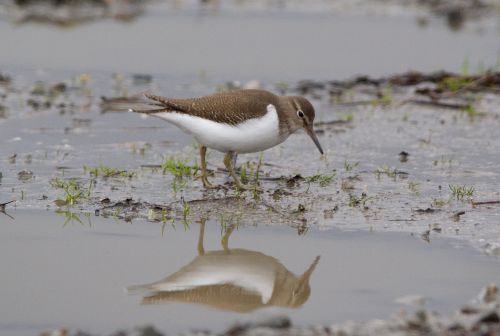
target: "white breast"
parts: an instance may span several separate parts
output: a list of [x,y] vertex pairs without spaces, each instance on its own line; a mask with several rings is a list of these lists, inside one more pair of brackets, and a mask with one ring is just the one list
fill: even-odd
[[269,104],[265,115],[259,118],[254,118],[235,126],[227,124],[223,124],[198,117],[176,112],[166,112],[154,114],[154,115],[166,120],[191,135],[201,144],[205,146],[222,152],[249,153],[262,151],[277,145],[285,140],[287,136],[280,136],[279,131],[279,121],[275,105]]

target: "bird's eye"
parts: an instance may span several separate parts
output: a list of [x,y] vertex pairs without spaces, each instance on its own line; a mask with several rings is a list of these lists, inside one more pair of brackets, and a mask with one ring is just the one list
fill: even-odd
[[297,112],[297,116],[302,119],[305,117],[305,116],[302,110],[298,110]]

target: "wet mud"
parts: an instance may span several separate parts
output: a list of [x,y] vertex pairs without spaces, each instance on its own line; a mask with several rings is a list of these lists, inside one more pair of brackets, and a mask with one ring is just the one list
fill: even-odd
[[[221,187],[215,190],[204,190],[199,179],[198,149],[189,137],[165,123],[157,123],[155,119],[125,112],[125,107],[137,104],[137,98],[118,98],[112,95],[99,99],[90,93],[101,90],[91,87],[87,74],[59,83],[34,82],[28,91],[9,83],[2,85],[2,105],[6,113],[1,122],[2,140],[8,145],[2,147],[2,202],[17,201],[5,207],[49,209],[90,213],[130,220],[143,218],[150,221],[187,220],[195,221],[204,218],[223,217],[249,225],[264,220],[271,224],[287,224],[302,230],[310,226],[406,231],[431,239],[436,234],[457,238],[493,255],[499,254],[500,242],[496,220],[499,213],[497,128],[500,84],[498,72],[489,72],[479,75],[463,75],[443,72],[427,74],[413,72],[382,78],[359,77],[346,81],[302,81],[284,88],[282,84],[262,86],[285,94],[301,94],[311,99],[319,112],[315,128],[327,153],[321,158],[302,134],[292,137],[282,145],[260,154],[239,156],[239,176],[250,184],[259,184],[265,192],[236,192],[223,166],[221,154],[209,151],[210,180]],[[216,89],[235,89],[233,84],[217,84]],[[215,89],[209,85],[199,91]]]

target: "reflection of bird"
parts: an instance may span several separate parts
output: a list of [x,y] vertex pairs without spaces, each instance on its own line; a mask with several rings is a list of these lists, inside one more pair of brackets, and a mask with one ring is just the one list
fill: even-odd
[[230,227],[222,240],[223,250],[205,252],[203,245],[204,223],[201,223],[198,245],[198,256],[188,264],[175,273],[159,281],[148,284],[129,287],[129,291],[143,290],[152,294],[143,298],[143,304],[149,304],[174,301],[204,304],[218,309],[239,312],[249,312],[266,306],[289,307],[300,307],[310,296],[309,279],[319,261],[319,255],[302,275],[296,276],[285,268],[278,260],[260,252],[241,249],[229,249],[228,240],[235,226]]

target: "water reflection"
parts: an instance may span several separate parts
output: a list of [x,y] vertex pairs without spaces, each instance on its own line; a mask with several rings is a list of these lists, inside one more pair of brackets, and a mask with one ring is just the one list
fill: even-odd
[[310,289],[309,280],[319,261],[320,257],[316,257],[308,268],[302,275],[296,276],[291,272],[277,259],[257,251],[234,248],[229,248],[229,237],[234,230],[235,226],[230,226],[221,241],[222,250],[204,251],[204,239],[205,221],[200,224],[197,249],[199,254],[189,263],[176,272],[161,280],[147,284],[128,287],[128,292],[146,291],[147,295],[142,300],[142,304],[152,304],[168,302],[186,302],[206,305],[217,309],[238,312],[250,312],[268,306],[296,308],[302,306],[308,299],[310,295]]
[[81,24],[109,18],[119,21],[125,22],[132,21],[143,14],[146,6],[149,1],[140,0],[116,0],[112,1],[100,0],[82,0],[78,1],[50,0],[41,1],[35,0],[17,0],[13,1],[6,1],[0,4],[0,17],[3,16],[16,24],[33,23],[38,23],[52,25],[64,28],[76,26]]
[[[65,227],[69,224],[79,224],[83,226],[88,226],[90,229],[92,226],[91,216],[90,213],[84,213],[80,214],[72,212],[67,210],[62,210],[60,209],[55,211],[56,214],[60,216],[64,217],[64,222],[62,226]],[[84,221],[82,221],[81,216],[83,216],[84,220]],[[86,223],[84,223],[85,220]]]
[[[0,204],[0,214],[2,214],[13,220],[14,220],[14,217],[13,217],[6,212],[6,207],[7,205],[15,202],[15,200],[12,200],[7,202],[1,203]],[[1,179],[2,175],[0,172],[0,185],[1,183]]]

